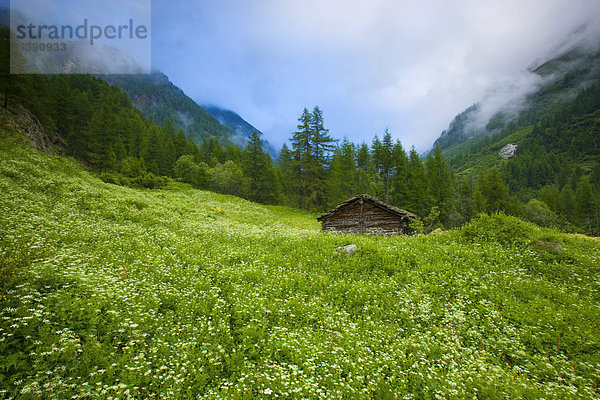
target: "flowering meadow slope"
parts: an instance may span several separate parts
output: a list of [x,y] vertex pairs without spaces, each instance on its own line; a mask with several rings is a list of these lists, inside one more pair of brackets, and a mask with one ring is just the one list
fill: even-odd
[[[464,228],[431,237],[361,237],[321,233],[313,215],[281,207],[265,206],[172,183],[165,190],[137,190],[103,183],[71,159],[39,153],[14,140],[0,136],[0,394],[6,398],[33,399],[99,398],[103,399],[286,398],[600,398],[600,240],[539,229],[508,216],[481,216]],[[353,243],[359,247],[354,256],[333,253],[336,247]]]

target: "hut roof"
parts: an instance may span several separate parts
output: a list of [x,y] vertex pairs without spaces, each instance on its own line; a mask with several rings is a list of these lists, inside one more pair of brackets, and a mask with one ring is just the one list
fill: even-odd
[[402,217],[417,218],[417,215],[414,214],[402,209],[395,207],[367,194],[361,194],[345,201],[339,204],[338,206],[331,210],[326,212],[318,217],[317,218],[318,221],[321,221],[335,214],[339,210],[362,199],[362,200],[367,201],[391,213]]

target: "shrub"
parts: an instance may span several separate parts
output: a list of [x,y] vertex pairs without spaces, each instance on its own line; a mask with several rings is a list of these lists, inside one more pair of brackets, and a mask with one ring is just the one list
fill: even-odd
[[150,172],[144,173],[135,177],[126,177],[118,173],[110,172],[102,172],[99,176],[102,181],[106,183],[130,187],[138,188],[161,189],[167,185],[169,178],[162,176],[158,176]]
[[559,219],[557,215],[549,208],[547,204],[541,201],[536,199],[532,199],[526,204],[525,209],[524,218],[529,221],[539,226],[546,227],[557,227],[559,224]]
[[120,185],[122,186],[126,184],[126,181],[122,175],[116,173],[108,172],[102,172],[99,177],[103,182],[116,185]]
[[142,175],[146,172],[146,169],[143,160],[133,157],[127,157],[121,161],[121,166],[120,171],[124,176],[132,178]]
[[137,177],[132,180],[132,184],[139,186],[152,189],[160,189],[167,185],[168,181],[168,177],[158,176],[150,172],[145,174],[144,174]]
[[495,242],[505,246],[522,245],[529,243],[534,233],[534,228],[529,224],[517,218],[500,213],[490,215],[484,214],[480,214],[476,217],[468,224],[464,226],[461,230],[465,239],[470,242],[476,243],[487,242]]

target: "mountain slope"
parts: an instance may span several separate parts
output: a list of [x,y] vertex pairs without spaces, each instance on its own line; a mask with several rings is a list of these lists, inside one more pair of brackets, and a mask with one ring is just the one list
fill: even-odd
[[214,136],[224,142],[231,141],[240,143],[239,137],[234,130],[222,124],[212,115],[186,95],[183,91],[172,83],[167,76],[160,72],[154,72],[148,75],[102,75],[100,76],[110,84],[118,87],[128,95],[135,107],[141,110],[147,118],[160,125],[164,125],[167,120],[171,120],[177,129],[183,129],[189,139],[193,140],[196,144],[201,145],[203,140]]
[[[177,130],[183,129],[187,137],[200,146],[205,139],[216,137],[224,144],[229,141],[239,145],[245,145],[247,137],[224,125],[190,98],[169,80],[167,76],[157,71],[150,74],[142,74],[139,66],[127,55],[114,48],[102,45],[95,45],[93,52],[89,51],[89,44],[76,41],[71,41],[66,51],[56,52],[23,52],[29,69],[36,71],[51,71],[55,73],[91,73],[124,91],[130,98],[135,107],[142,111],[145,116],[158,125],[164,126],[167,120],[171,120]],[[0,25],[9,26],[10,9],[0,7]],[[19,14],[14,14],[13,18],[27,19]],[[123,75],[123,71],[130,72]]]
[[[528,126],[536,123],[545,115],[555,112],[569,103],[584,89],[600,81],[600,52],[587,50],[580,48],[575,48],[532,69],[529,80],[537,82],[524,98],[513,103],[509,102],[502,106],[486,120],[482,114],[486,104],[486,100],[476,103],[455,117],[448,127],[433,144],[438,147],[446,154],[449,149],[474,138],[496,134],[507,128],[511,129]],[[508,88],[499,92],[509,92]]]
[[[499,168],[506,183],[512,194],[518,194],[522,201],[527,201],[545,187],[555,187],[557,191],[569,187],[573,190],[579,187],[583,178],[597,190],[600,186],[600,83],[583,91],[569,104],[557,108],[554,112],[545,114],[535,124],[503,130],[501,134],[470,139],[445,150],[445,156],[456,172],[464,176],[475,176],[478,172],[495,167]],[[511,159],[500,158],[499,151],[508,144],[518,145],[516,153]],[[558,211],[556,204],[548,204],[554,211]]]
[[233,111],[224,109],[213,105],[206,105],[202,107],[209,113],[219,120],[220,123],[227,126],[231,128],[237,132],[242,136],[247,137],[251,135],[253,131],[255,131],[262,136],[262,132],[243,119],[243,118]]
[[[243,146],[247,143],[247,138],[255,131],[262,137],[262,132],[243,119],[242,117],[233,111],[224,109],[213,105],[206,105],[202,107],[221,122],[220,123],[233,129],[239,136],[236,144]],[[263,140],[263,149],[270,154],[270,156],[275,160],[278,156],[278,151],[272,147],[270,143],[266,140]]]
[[[584,173],[590,173],[596,165],[600,165],[600,147],[598,111],[600,107],[600,53],[574,49],[535,68],[533,72],[544,79],[544,84],[534,93],[528,96],[518,115],[511,119],[503,118],[507,114],[498,113],[488,121],[485,130],[475,130],[473,121],[481,107],[477,103],[457,116],[436,142],[456,171],[466,176],[496,166],[506,169],[505,178],[510,181],[513,174],[506,172],[527,158],[538,157],[538,163],[529,162],[518,167],[525,169],[518,173],[524,175],[543,174],[545,178],[534,180],[525,179],[520,186],[538,189],[544,185],[556,183],[560,174],[570,176],[576,168],[583,168]],[[517,144],[516,156],[506,161],[499,156],[500,149],[507,144]],[[543,159],[544,164],[553,164],[550,171],[538,172],[549,167],[540,165]]]
[[[475,210],[491,211],[487,204],[493,204],[496,195],[505,199],[502,205],[495,203],[495,209],[521,216],[546,226],[558,226],[562,229],[600,235],[600,126],[600,53],[574,49],[533,69],[541,83],[538,89],[528,95],[522,104],[516,104],[517,114],[502,110],[486,121],[485,127],[481,127],[481,111],[487,106],[478,103],[457,116],[436,143],[442,150],[444,157],[461,178],[462,192],[471,193]],[[516,153],[503,157],[500,153],[504,147],[516,148]]]
[[[160,72],[155,72],[149,75],[101,75],[103,79],[127,93],[134,105],[143,112],[145,116],[157,124],[162,125],[168,120],[172,121],[176,129],[183,129],[189,139],[193,140],[196,144],[201,145],[203,140],[212,137],[220,139],[222,143],[230,142],[238,146],[243,147],[247,144],[248,138],[253,131],[263,135],[259,130],[246,121],[234,111],[222,109],[216,106],[200,106],[170,81],[167,76]],[[274,159],[279,154],[267,141],[263,139],[263,147]]]

